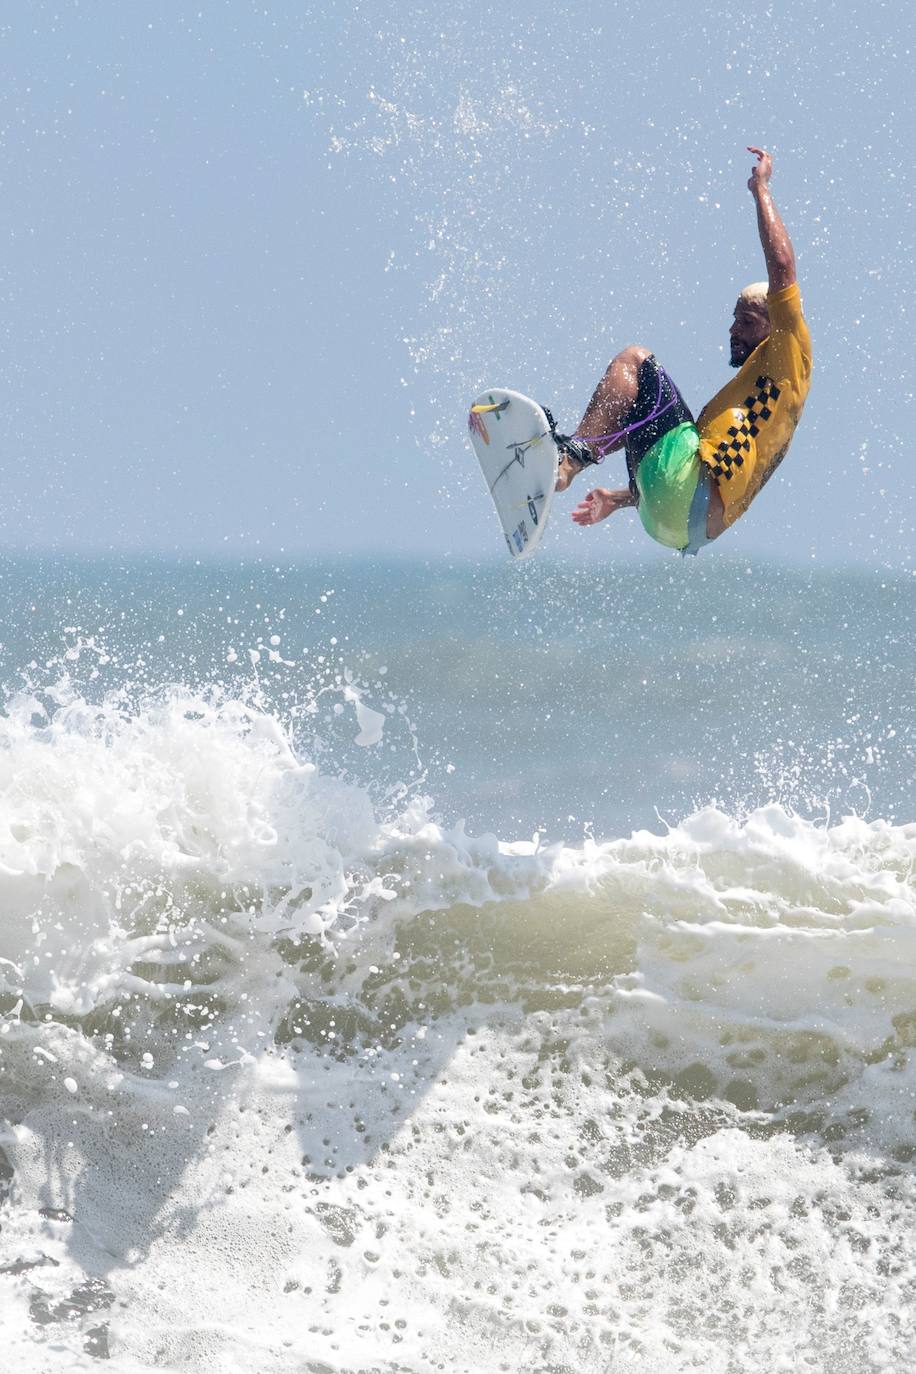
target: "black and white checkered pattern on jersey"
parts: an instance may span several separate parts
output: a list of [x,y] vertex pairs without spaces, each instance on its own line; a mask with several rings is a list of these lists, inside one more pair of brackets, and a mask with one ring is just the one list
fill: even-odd
[[780,391],[773,380],[766,376],[759,376],[756,380],[757,391],[745,399],[741,424],[729,427],[729,440],[720,442],[716,451],[716,461],[712,468],[714,475],[730,480],[733,475],[734,468],[743,466],[744,456],[750,449],[750,442],[760,433],[760,424],[769,420],[772,414],[771,404],[779,399]]

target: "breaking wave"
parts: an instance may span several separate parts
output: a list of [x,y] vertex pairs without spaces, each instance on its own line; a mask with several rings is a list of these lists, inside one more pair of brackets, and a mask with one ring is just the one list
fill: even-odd
[[914,866],[916,828],[850,818],[818,826],[774,804],[738,820],[710,807],[665,831],[571,847],[470,836],[437,820],[429,800],[408,797],[384,820],[366,790],[314,766],[275,714],[224,694],[171,691],[135,707],[62,693],[54,706],[26,694],[11,701],[0,729],[0,864],[3,1147],[2,1291],[16,1369],[90,1368],[107,1353],[124,1369],[415,1370],[752,1368],[733,1351],[766,1349],[775,1362],[815,1349],[830,1369],[891,1367],[910,1338],[900,1316],[911,1302],[916,1019]]

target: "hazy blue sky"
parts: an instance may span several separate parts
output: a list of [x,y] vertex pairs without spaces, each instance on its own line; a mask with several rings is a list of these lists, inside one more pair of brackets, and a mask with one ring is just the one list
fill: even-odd
[[[500,554],[500,536],[464,433],[466,404],[482,384],[508,384],[539,397],[571,428],[611,354],[631,340],[652,345],[697,410],[727,377],[726,336],[736,288],[764,275],[747,181],[749,141],[774,151],[774,191],[794,238],[817,368],[811,398],[789,460],[727,542],[732,552],[904,564],[913,549],[913,139],[911,7],[902,3],[603,3],[366,0],[320,4],[192,0],[192,4],[62,0],[4,6],[0,40],[3,505],[2,544],[5,548],[242,551]],[[659,556],[629,512],[590,532],[571,526],[569,497],[555,508],[554,555]],[[610,459],[600,480],[618,484],[620,460]]]

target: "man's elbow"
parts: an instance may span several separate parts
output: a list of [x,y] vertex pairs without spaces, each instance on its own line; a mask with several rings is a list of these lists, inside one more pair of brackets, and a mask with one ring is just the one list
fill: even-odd
[[771,291],[781,290],[795,284],[797,278],[796,265],[794,253],[782,253],[774,256],[769,265],[769,286]]

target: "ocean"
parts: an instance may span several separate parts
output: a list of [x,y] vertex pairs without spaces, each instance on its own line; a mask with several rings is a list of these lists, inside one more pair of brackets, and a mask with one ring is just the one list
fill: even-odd
[[913,640],[916,578],[891,571],[803,569],[703,556],[603,565],[341,562],[24,558],[0,559],[0,1322],[5,1368],[24,1374],[111,1368],[241,1374],[635,1374],[906,1371],[916,1361],[916,959]]

